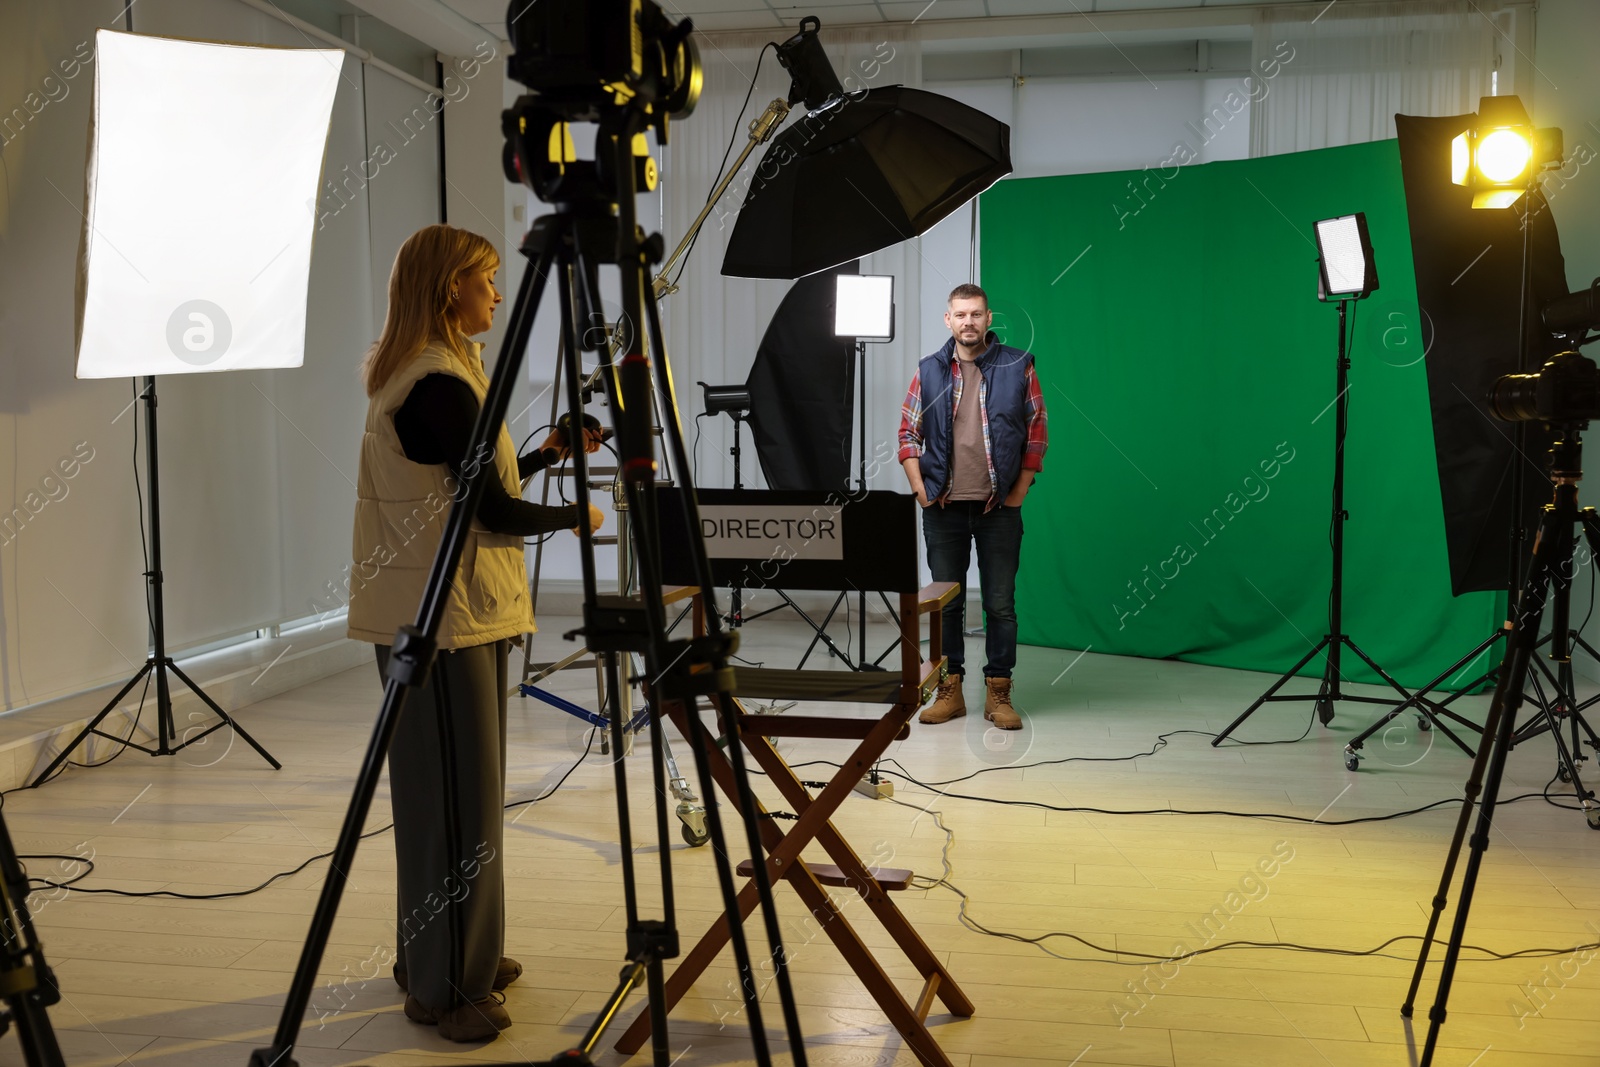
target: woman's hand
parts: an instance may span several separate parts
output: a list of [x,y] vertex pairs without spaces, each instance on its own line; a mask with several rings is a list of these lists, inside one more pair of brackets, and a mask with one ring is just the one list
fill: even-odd
[[[589,510],[589,533],[598,533],[600,527],[605,521],[605,513],[590,503]],[[585,536],[581,526],[573,526],[573,533],[580,537]]]
[[554,450],[556,454],[556,461],[558,462],[567,458],[569,454],[567,449],[564,435],[558,430],[553,430],[540,446],[541,451],[548,449]]
[[[569,458],[570,452],[565,435],[559,428],[552,431],[542,444],[541,449],[555,449],[557,462]],[[586,428],[584,432],[584,452],[592,454],[600,449],[603,438],[604,429]]]

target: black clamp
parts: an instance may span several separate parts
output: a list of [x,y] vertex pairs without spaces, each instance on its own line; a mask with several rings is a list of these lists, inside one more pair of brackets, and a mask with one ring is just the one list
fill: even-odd
[[676,958],[679,954],[678,930],[661,920],[640,920],[627,931],[627,952],[630,960],[641,962]]
[[736,675],[728,661],[739,645],[738,631],[722,631],[692,639],[669,642],[664,657],[666,664],[655,684],[665,699],[692,705],[701,697],[736,692]]
[[397,630],[385,672],[388,677],[410,688],[418,688],[425,684],[437,651],[437,642],[415,626],[407,623]]

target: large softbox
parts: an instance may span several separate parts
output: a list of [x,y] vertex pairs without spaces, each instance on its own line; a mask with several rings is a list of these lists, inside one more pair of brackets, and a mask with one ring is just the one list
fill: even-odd
[[[1518,427],[1495,419],[1485,401],[1492,384],[1500,375],[1518,372],[1519,299],[1523,249],[1523,205],[1502,209],[1472,209],[1472,191],[1451,182],[1451,141],[1475,122],[1476,116],[1420,117],[1395,116],[1427,361],[1427,373],[1453,593],[1506,590],[1510,581],[1513,464],[1522,466],[1525,525],[1531,532],[1539,508],[1550,499],[1547,464],[1550,436],[1541,423],[1527,423],[1523,449],[1513,447]],[[1557,231],[1548,206],[1538,191],[1531,191],[1527,209],[1532,218],[1532,299],[1534,312],[1548,300],[1568,293]],[[1534,372],[1556,349],[1554,338],[1539,324],[1525,370]]]
[[102,29],[97,32],[92,128],[78,284],[78,378],[96,378],[298,366],[303,362],[308,281],[318,187],[343,51],[259,47],[159,38]]
[[834,337],[836,275],[859,273],[858,260],[795,281],[767,328],[747,381],[753,404],[749,421],[766,484],[773,490],[846,490],[851,469],[855,371],[854,339]]

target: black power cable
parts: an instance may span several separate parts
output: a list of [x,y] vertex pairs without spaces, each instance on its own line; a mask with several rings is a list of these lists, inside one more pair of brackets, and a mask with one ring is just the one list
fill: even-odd
[[[1178,963],[1217,952],[1238,950],[1295,951],[1346,957],[1383,957],[1411,962],[1414,957],[1391,954],[1383,950],[1399,943],[1424,940],[1417,935],[1397,935],[1371,948],[1360,949],[1308,945],[1292,942],[1265,942],[1234,940],[1179,953],[1153,954],[1100,945],[1076,934],[1064,931],[1052,931],[1032,936],[991,928],[968,915],[969,896],[950,880],[952,869],[948,856],[954,843],[954,831],[944,824],[942,811],[909,804],[890,797],[890,802],[932,815],[936,826],[946,834],[941,853],[942,875],[936,879],[926,876],[914,876],[913,883],[920,889],[946,888],[960,899],[958,919],[961,925],[974,932],[1004,940],[1033,945],[1052,957],[1071,962],[1105,963],[1120,966],[1147,966],[1151,963]],[[1481,962],[1566,956],[1600,947],[1600,941],[1567,948],[1532,948],[1503,953],[1480,946],[1464,945],[1465,950],[1481,954],[1466,960]],[[1066,956],[1047,947],[1046,943],[1055,937],[1071,940],[1111,958]],[[1446,943],[1434,938],[1436,944]]]
[[[111,888],[83,888],[76,885],[96,869],[93,860],[85,857],[54,854],[36,854],[18,855],[20,860],[62,859],[85,865],[85,869],[67,881],[61,882],[38,876],[29,877],[30,890],[41,888],[73,889],[77,892],[133,898],[169,898],[200,901],[237,898],[254,894],[283,879],[303,871],[313,863],[334,855],[331,850],[310,857],[292,869],[276,873],[254,887],[241,890],[204,894],[192,894],[169,890],[147,891],[130,891]],[[554,785],[537,797],[513,801],[504,805],[504,810],[535,804],[553,795],[590,754],[598,727],[590,730],[585,750]],[[391,823],[360,835],[363,841],[384,833],[394,827]]]

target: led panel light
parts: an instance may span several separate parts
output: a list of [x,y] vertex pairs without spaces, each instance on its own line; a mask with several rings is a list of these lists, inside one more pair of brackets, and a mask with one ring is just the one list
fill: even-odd
[[1319,251],[1320,298],[1324,300],[1344,300],[1364,298],[1379,286],[1364,212],[1318,221],[1315,225],[1317,246]]
[[894,340],[893,276],[839,274],[837,278],[836,298],[835,335],[859,340],[884,342]]
[[96,34],[96,65],[84,227],[79,259],[77,377],[96,378],[301,366],[304,357],[307,290],[319,183],[343,51],[254,47],[153,37],[101,29]]

